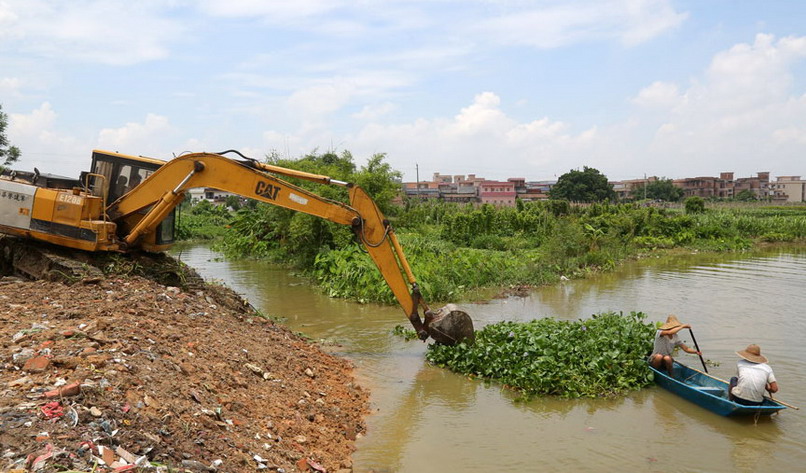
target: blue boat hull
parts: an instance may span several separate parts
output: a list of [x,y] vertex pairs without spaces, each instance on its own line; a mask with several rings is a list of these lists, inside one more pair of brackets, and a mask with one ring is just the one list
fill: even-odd
[[658,385],[679,396],[711,411],[724,416],[761,415],[769,415],[786,407],[772,400],[766,398],[761,406],[747,406],[730,401],[727,397],[728,383],[724,381],[675,362],[674,367],[674,378],[670,377],[665,371],[660,371],[650,366],[654,374],[655,381]]

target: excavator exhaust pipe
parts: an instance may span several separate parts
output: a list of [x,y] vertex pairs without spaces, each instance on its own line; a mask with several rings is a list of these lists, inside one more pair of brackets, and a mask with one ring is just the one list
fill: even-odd
[[470,344],[474,343],[475,339],[475,333],[472,320],[469,315],[454,304],[449,304],[435,311],[428,311],[425,315],[425,326],[428,333],[437,343],[452,346],[463,342]]

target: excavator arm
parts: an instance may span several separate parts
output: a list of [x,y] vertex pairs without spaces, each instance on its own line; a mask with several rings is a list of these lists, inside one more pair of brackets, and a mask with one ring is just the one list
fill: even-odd
[[[360,187],[324,176],[287,169],[250,160],[236,161],[218,154],[196,153],[182,156],[167,162],[137,186],[109,206],[107,212],[111,219],[118,223],[118,236],[130,248],[136,247],[143,236],[155,231],[157,226],[184,198],[185,192],[191,188],[210,187],[267,203],[316,216],[340,224],[349,225],[367,251],[421,339],[425,340],[430,335],[439,343],[454,344],[466,339],[472,341],[474,337],[472,321],[466,313],[451,305],[433,312],[422,298],[418,285],[392,227],[373,201]],[[350,204],[327,199],[283,180],[272,174],[297,177],[325,184],[348,186]],[[418,307],[423,307],[424,319],[418,313]]]

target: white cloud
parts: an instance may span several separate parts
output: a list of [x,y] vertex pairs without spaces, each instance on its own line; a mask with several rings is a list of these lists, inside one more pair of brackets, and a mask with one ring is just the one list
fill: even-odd
[[637,96],[631,102],[644,107],[655,108],[672,108],[680,103],[681,99],[677,85],[672,83],[657,81],[649,86],[641,90]]
[[6,0],[0,7],[0,37],[7,37],[6,47],[43,57],[116,65],[126,65],[168,57],[168,45],[180,38],[185,29],[184,25],[165,14],[168,9],[160,2],[147,1],[135,2],[116,0],[69,2],[50,2],[42,0]]
[[340,0],[203,0],[198,7],[205,14],[213,17],[257,19],[266,24],[295,29],[342,38],[364,38],[373,33],[382,32],[388,34],[396,31],[418,29],[434,24],[434,19],[429,18],[433,5],[416,2],[390,0],[381,2],[352,2]]
[[127,153],[157,156],[164,155],[167,143],[174,130],[166,117],[149,113],[143,123],[128,123],[122,127],[114,129],[102,129],[98,136],[97,147]]
[[[500,97],[490,91],[476,95],[472,103],[450,119],[419,119],[411,123],[399,125],[368,124],[355,135],[347,138],[345,146],[357,156],[367,156],[379,151],[387,152],[392,165],[410,175],[414,162],[418,162],[423,170],[451,173],[475,173],[493,178],[527,174],[533,178],[544,177],[550,172],[545,166],[553,161],[559,170],[565,168],[564,160],[570,154],[578,152],[583,153],[594,145],[595,129],[575,135],[569,132],[564,124],[545,118],[526,123],[519,123],[502,110]],[[433,163],[440,163],[438,168]]]
[[685,91],[677,95],[671,84],[653,85],[643,90],[634,101],[638,103],[651,102],[650,98],[655,98],[654,104],[665,106],[666,116],[657,124],[656,133],[647,150],[647,155],[654,156],[660,161],[673,162],[675,168],[690,169],[696,174],[712,175],[721,170],[735,170],[746,174],[767,168],[773,159],[787,167],[773,172],[792,173],[803,159],[802,140],[797,137],[806,119],[806,99],[793,95],[792,67],[806,56],[806,37],[787,37],[776,40],[772,35],[758,34],[752,44],[738,44],[725,51],[716,54],[701,80],[693,81]]
[[281,21],[298,18],[323,15],[344,5],[341,1],[329,0],[275,0],[271,1],[259,0],[203,0],[200,5],[203,11],[213,16],[232,17],[266,17]]
[[392,112],[398,108],[394,103],[388,102],[374,104],[365,106],[358,112],[351,115],[352,118],[363,120],[376,120]]
[[451,123],[447,130],[451,135],[458,136],[470,136],[482,133],[489,134],[497,134],[513,127],[513,122],[504,113],[500,108],[500,98],[495,94],[491,92],[485,92],[478,95],[474,98],[474,103],[467,107],[462,109],[459,114],[454,117],[454,121]]
[[[664,0],[627,0],[623,5],[625,12],[623,21],[625,26],[619,37],[625,44],[630,45],[640,44],[660,35],[681,25],[688,17],[688,13],[678,13],[672,6],[671,2]],[[615,5],[616,9],[622,5]]]
[[50,103],[44,102],[38,109],[34,110],[28,115],[22,114],[11,114],[9,135],[21,138],[41,136],[41,133],[46,133],[52,126],[56,118],[56,114],[52,109]]
[[540,48],[555,48],[575,43],[601,40],[616,39],[628,45],[642,43],[678,26],[687,18],[687,14],[677,12],[668,0],[579,0],[575,1],[554,1],[542,2],[535,7],[517,8],[480,23],[478,30],[493,40],[506,44],[525,45]]
[[21,151],[21,159],[13,166],[18,169],[31,170],[36,166],[41,172],[64,175],[70,177],[78,177],[80,171],[88,169],[91,147],[89,143],[85,144],[75,137],[58,130],[56,126],[58,116],[49,103],[45,102],[27,114],[9,114],[8,138],[12,145],[19,147]]
[[6,97],[13,96],[19,96],[21,87],[21,79],[14,77],[0,77],[0,96]]
[[311,117],[331,113],[342,108],[356,91],[356,87],[347,81],[327,81],[327,82],[300,89],[292,93],[288,99],[288,105],[290,109],[297,110],[304,116]]
[[11,5],[4,1],[0,3],[0,37],[5,36],[10,36],[13,31],[13,27],[19,19],[18,15],[13,10]]

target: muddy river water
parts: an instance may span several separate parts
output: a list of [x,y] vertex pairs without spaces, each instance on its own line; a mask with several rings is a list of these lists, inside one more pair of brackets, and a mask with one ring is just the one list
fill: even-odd
[[[733,419],[720,417],[654,386],[619,398],[572,400],[542,398],[520,403],[513,394],[496,386],[459,376],[426,363],[424,343],[405,340],[390,334],[395,325],[408,323],[399,308],[359,304],[327,298],[290,273],[255,261],[227,261],[204,246],[186,246],[173,252],[207,279],[220,280],[239,292],[265,313],[283,318],[288,326],[313,338],[338,342],[337,353],[354,361],[360,382],[371,390],[372,413],[368,420],[369,433],[358,441],[354,461],[355,472],[529,472],[533,471],[596,472],[665,472],[806,471],[806,250],[791,249],[726,255],[692,255],[647,259],[629,263],[612,273],[538,289],[526,298],[495,299],[486,304],[462,304],[478,327],[502,320],[526,320],[548,316],[572,320],[607,310],[646,312],[652,320],[662,320],[672,312],[692,327],[705,358],[721,363],[708,369],[723,380],[735,374],[736,351],[757,342],[779,378],[780,398],[805,410],[788,409],[770,419]],[[697,356],[680,355],[682,362],[700,368]],[[693,345],[687,332],[682,338]]]

